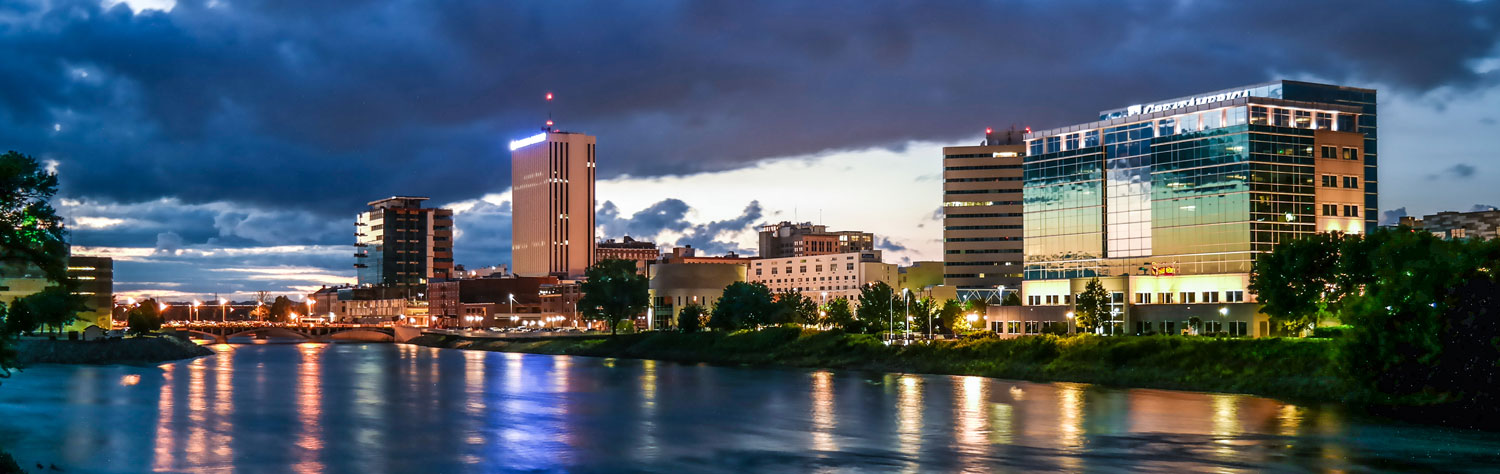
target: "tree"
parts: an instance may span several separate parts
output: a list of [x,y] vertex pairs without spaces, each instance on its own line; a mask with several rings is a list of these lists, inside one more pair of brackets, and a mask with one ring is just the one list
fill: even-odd
[[608,259],[597,262],[586,270],[585,279],[580,288],[583,295],[576,305],[585,319],[606,321],[611,329],[611,336],[618,334],[619,321],[629,319],[647,310],[650,303],[648,278],[636,272],[636,263],[631,260]]
[[772,324],[799,324],[804,325],[813,324],[818,318],[818,306],[812,299],[799,292],[787,290],[776,294],[775,301],[778,308],[772,319]]
[[[1315,326],[1322,319],[1329,317],[1335,312],[1344,295],[1340,290],[1338,275],[1341,249],[1345,247],[1345,235],[1330,233],[1315,233],[1300,238],[1280,243],[1271,252],[1259,255],[1254,262],[1249,289],[1257,295],[1263,311],[1279,329],[1295,333]],[[1350,236],[1350,241],[1359,240],[1358,236]]]
[[159,330],[162,325],[162,317],[159,304],[153,299],[146,299],[127,312],[127,322],[130,333],[138,336],[147,334]]
[[957,300],[950,299],[945,301],[937,310],[938,317],[937,330],[942,333],[957,334],[955,330],[958,323],[962,322],[966,324],[967,320],[966,314],[964,310],[964,305]]
[[710,321],[710,327],[717,330],[726,331],[744,328],[757,328],[771,323],[775,313],[780,309],[774,300],[770,289],[761,283],[734,282],[726,287],[721,297],[715,305]]
[[930,333],[935,335],[942,332],[936,328],[940,327],[941,321],[937,313],[941,308],[939,304],[930,297],[925,297],[918,299],[912,299],[909,312],[913,322],[914,330],[924,335],[929,334],[929,325],[933,326]]
[[1019,295],[1019,292],[1012,292],[1005,295],[1001,303],[1002,306],[1021,306],[1022,302]]
[[[78,312],[88,310],[87,306],[82,297],[69,290],[73,285],[50,286],[37,293],[22,298],[32,314],[37,324],[44,325],[60,332],[62,327],[74,321]],[[26,331],[36,330],[34,326]]]
[[703,307],[697,304],[688,304],[678,311],[677,320],[678,329],[685,333],[691,333],[699,331],[703,323],[702,320],[705,312]]
[[827,302],[822,309],[823,314],[822,323],[847,332],[856,333],[862,332],[864,329],[858,320],[854,316],[849,300],[845,297],[838,297]]
[[43,323],[40,317],[30,309],[25,298],[21,298],[12,302],[7,311],[4,327],[4,332],[6,336],[10,336],[32,332],[39,328]]
[[31,157],[12,151],[0,155],[0,264],[22,267],[34,266],[40,269],[48,280],[59,283],[67,281],[66,266],[68,250],[63,222],[48,202],[57,190],[57,175],[49,172]]
[[290,316],[294,307],[294,303],[287,297],[283,295],[279,295],[273,300],[269,310],[269,319],[274,322],[290,322]]
[[1110,311],[1110,295],[1103,286],[1099,279],[1095,277],[1090,279],[1085,286],[1084,291],[1075,298],[1075,319],[1080,332],[1093,332],[1103,322]]
[[860,288],[859,304],[856,314],[865,332],[870,333],[878,333],[891,330],[894,307],[898,301],[893,289],[883,281],[867,285]]

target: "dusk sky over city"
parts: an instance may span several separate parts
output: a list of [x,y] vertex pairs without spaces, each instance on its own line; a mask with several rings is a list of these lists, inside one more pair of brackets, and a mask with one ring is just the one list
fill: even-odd
[[754,227],[788,219],[872,232],[891,263],[941,259],[941,146],[978,144],[986,127],[1055,127],[1094,120],[1100,110],[1276,79],[1296,79],[1378,89],[1380,113],[1380,209],[1383,219],[1500,204],[1495,151],[1500,146],[1500,7],[1492,2],[1405,2],[1407,7],[1363,10],[1364,2],[1060,2],[963,4],[922,2],[448,2],[439,10],[424,2],[130,1],[23,1],[0,2],[0,144],[50,163],[61,175],[58,212],[67,219],[76,252],[115,257],[115,294],[179,298],[205,294],[292,293],[353,282],[352,223],[366,202],[394,195],[424,196],[455,211],[455,261],[471,268],[510,263],[510,140],[532,135],[550,114],[558,128],[598,136],[599,238],[633,237],[718,252],[756,253]]

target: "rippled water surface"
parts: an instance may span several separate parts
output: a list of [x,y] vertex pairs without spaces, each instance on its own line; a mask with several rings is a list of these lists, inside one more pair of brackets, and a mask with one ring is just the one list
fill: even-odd
[[458,351],[389,344],[213,345],[218,355],[153,367],[37,366],[0,384],[0,444],[26,466],[54,464],[66,472],[211,471],[274,472],[479,472],[521,470],[694,472],[1120,470],[1172,471],[1483,470],[1500,467],[1500,435],[1411,425],[1346,415],[1336,408],[1298,406],[1258,397],[1151,390],[1115,390],[1076,384],[1040,384],[981,378],[684,365],[662,362]]

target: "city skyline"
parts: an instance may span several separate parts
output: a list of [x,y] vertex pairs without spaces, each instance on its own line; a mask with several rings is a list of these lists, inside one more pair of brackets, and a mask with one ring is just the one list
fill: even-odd
[[[585,47],[587,40],[551,38],[580,50],[555,57],[525,51],[500,51],[481,59],[426,57],[382,42],[376,49],[404,59],[451,66],[427,76],[364,80],[348,93],[316,100],[322,121],[300,116],[312,107],[241,101],[266,98],[264,85],[222,79],[211,83],[178,84],[192,74],[178,74],[79,45],[98,45],[63,25],[107,31],[120,48],[159,43],[193,48],[165,52],[200,58],[214,27],[249,35],[275,52],[211,65],[236,71],[266,61],[269,71],[255,74],[321,74],[340,79],[391,67],[332,55],[325,37],[358,25],[334,25],[331,32],[289,31],[279,44],[246,20],[280,12],[237,5],[236,13],[184,2],[170,11],[69,5],[86,13],[72,20],[44,19],[41,8],[18,10],[0,20],[20,26],[0,36],[0,50],[14,53],[13,67],[36,65],[37,81],[20,83],[0,100],[0,142],[51,162],[62,175],[59,211],[73,228],[72,243],[114,257],[120,295],[290,292],[354,281],[347,262],[351,218],[363,203],[391,195],[431,195],[434,205],[455,209],[457,263],[480,266],[509,263],[509,162],[503,144],[533,134],[548,108],[539,104],[546,89],[559,94],[555,115],[560,127],[599,135],[598,225],[601,239],[628,235],[665,244],[754,254],[754,227],[779,220],[811,221],[835,228],[874,232],[889,261],[940,260],[941,146],[977,145],[985,127],[1032,126],[1035,130],[1077,122],[1071,118],[1197,90],[1215,90],[1248,82],[1245,79],[1307,79],[1381,89],[1383,161],[1380,212],[1404,210],[1412,216],[1500,203],[1500,193],[1483,185],[1500,177],[1487,163],[1500,113],[1494,33],[1476,26],[1435,33],[1393,14],[1351,13],[1398,38],[1409,27],[1414,46],[1394,51],[1341,48],[1341,61],[1318,61],[1318,54],[1291,50],[1284,58],[1227,46],[1161,46],[1162,50],[1109,61],[1124,46],[1082,48],[1088,74],[1114,74],[1126,78],[1113,91],[1089,91],[1063,79],[1079,71],[1037,70],[1043,78],[1022,79],[1000,73],[1011,67],[1041,69],[1029,56],[1065,50],[1065,45],[1033,45],[1013,63],[996,58],[995,65],[940,49],[974,39],[972,52],[1009,37],[982,35],[979,25],[942,8],[910,13],[914,21],[893,35],[808,36],[799,46],[806,55],[796,66],[759,67],[751,56],[732,61],[672,43],[730,17],[755,26],[777,14],[772,7],[747,6],[748,12],[703,12],[704,5],[642,18],[637,11],[596,34],[626,34],[635,30],[662,29],[640,40],[652,51],[676,58],[606,68],[608,79],[594,82],[506,73],[479,81],[463,73],[536,62],[565,70],[596,63],[611,53],[602,47]],[[1191,15],[1228,14],[1235,6],[1176,6],[1161,13],[1125,6],[1098,6],[1142,21],[1141,30],[1109,24],[1093,34],[1121,38]],[[1467,25],[1463,17],[1497,18],[1492,4],[1440,5],[1413,9],[1431,22]],[[1225,72],[1190,75],[1152,70],[1147,61],[1167,54],[1225,67]],[[563,21],[534,10],[473,12],[486,19],[506,19],[521,35],[529,30],[523,18],[540,23]],[[1243,21],[1289,49],[1299,44],[1296,33],[1265,19]],[[661,82],[633,79],[641,66],[688,71],[677,79]],[[843,67],[911,80],[893,84],[833,72]],[[758,40],[743,33],[726,35],[714,48],[742,48]],[[401,167],[403,181],[377,179],[362,170]],[[369,89],[426,82],[409,96]],[[845,20],[857,25],[894,14],[891,7]],[[776,23],[777,32],[814,34],[813,25]],[[975,68],[985,82],[930,71]],[[24,43],[73,46],[68,50],[24,51]],[[434,28],[410,27],[422,40],[444,39]],[[464,93],[486,91],[479,104],[458,104]],[[96,104],[112,96],[122,106],[105,111]],[[956,31],[937,35],[930,27],[946,23]],[[1006,22],[1001,10],[977,17]],[[251,170],[276,163],[281,174]],[[1060,13],[1019,6],[1051,19]],[[467,52],[486,52],[476,37]],[[56,55],[61,65],[35,61]]]

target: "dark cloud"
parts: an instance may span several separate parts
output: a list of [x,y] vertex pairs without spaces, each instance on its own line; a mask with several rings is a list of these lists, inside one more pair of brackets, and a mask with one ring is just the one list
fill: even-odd
[[1384,211],[1381,214],[1378,224],[1384,226],[1396,225],[1402,217],[1406,217],[1409,216],[1405,207],[1401,207],[1395,209]]
[[180,251],[184,243],[182,237],[174,232],[164,232],[158,234],[155,247],[156,254],[175,255]]
[[658,202],[628,217],[621,217],[615,204],[611,201],[605,201],[596,212],[596,222],[602,238],[618,238],[629,235],[638,238],[655,236],[666,230],[681,232],[691,226],[685,219],[690,207],[682,200],[669,198]]
[[752,201],[747,205],[739,216],[735,218],[710,222],[688,228],[683,236],[676,243],[680,246],[692,246],[709,255],[715,255],[734,252],[743,256],[756,254],[757,249],[750,249],[742,248],[736,243],[727,239],[731,234],[755,229],[760,223],[763,216],[763,210],[758,201]]
[[893,252],[902,252],[909,249],[905,246],[888,238],[879,238],[875,247],[878,249]]
[[1466,179],[1471,177],[1478,171],[1475,166],[1461,163],[1444,169],[1438,173],[1428,175],[1428,179],[1432,180],[1444,178],[1461,179]]
[[1492,205],[1480,204],[1476,204],[1470,208],[1468,212],[1483,212],[1487,211],[1496,210],[1497,206]]
[[496,204],[481,200],[465,210],[455,211],[454,225],[458,233],[455,237],[453,247],[455,262],[472,269],[498,265],[507,265],[511,263],[512,209],[510,200]]
[[1496,50],[1497,3],[1411,0],[1370,5],[1363,2],[1244,2],[959,4],[836,2],[635,3],[573,4],[461,1],[435,5],[416,3],[239,1],[217,6],[204,0],[181,0],[172,11],[132,13],[123,3],[104,10],[97,0],[11,1],[0,25],[0,144],[61,161],[66,194],[128,203],[175,195],[190,203],[228,201],[296,207],[323,215],[347,215],[370,197],[419,193],[449,202],[503,190],[509,182],[507,140],[533,131],[547,111],[539,99],[546,89],[559,92],[551,111],[562,127],[599,135],[600,176],[679,174],[736,167],[757,159],[860,147],[897,146],[911,139],[969,141],[983,125],[1018,122],[1040,126],[1069,124],[1100,109],[1293,74],[1415,91],[1486,84],[1469,65]]

